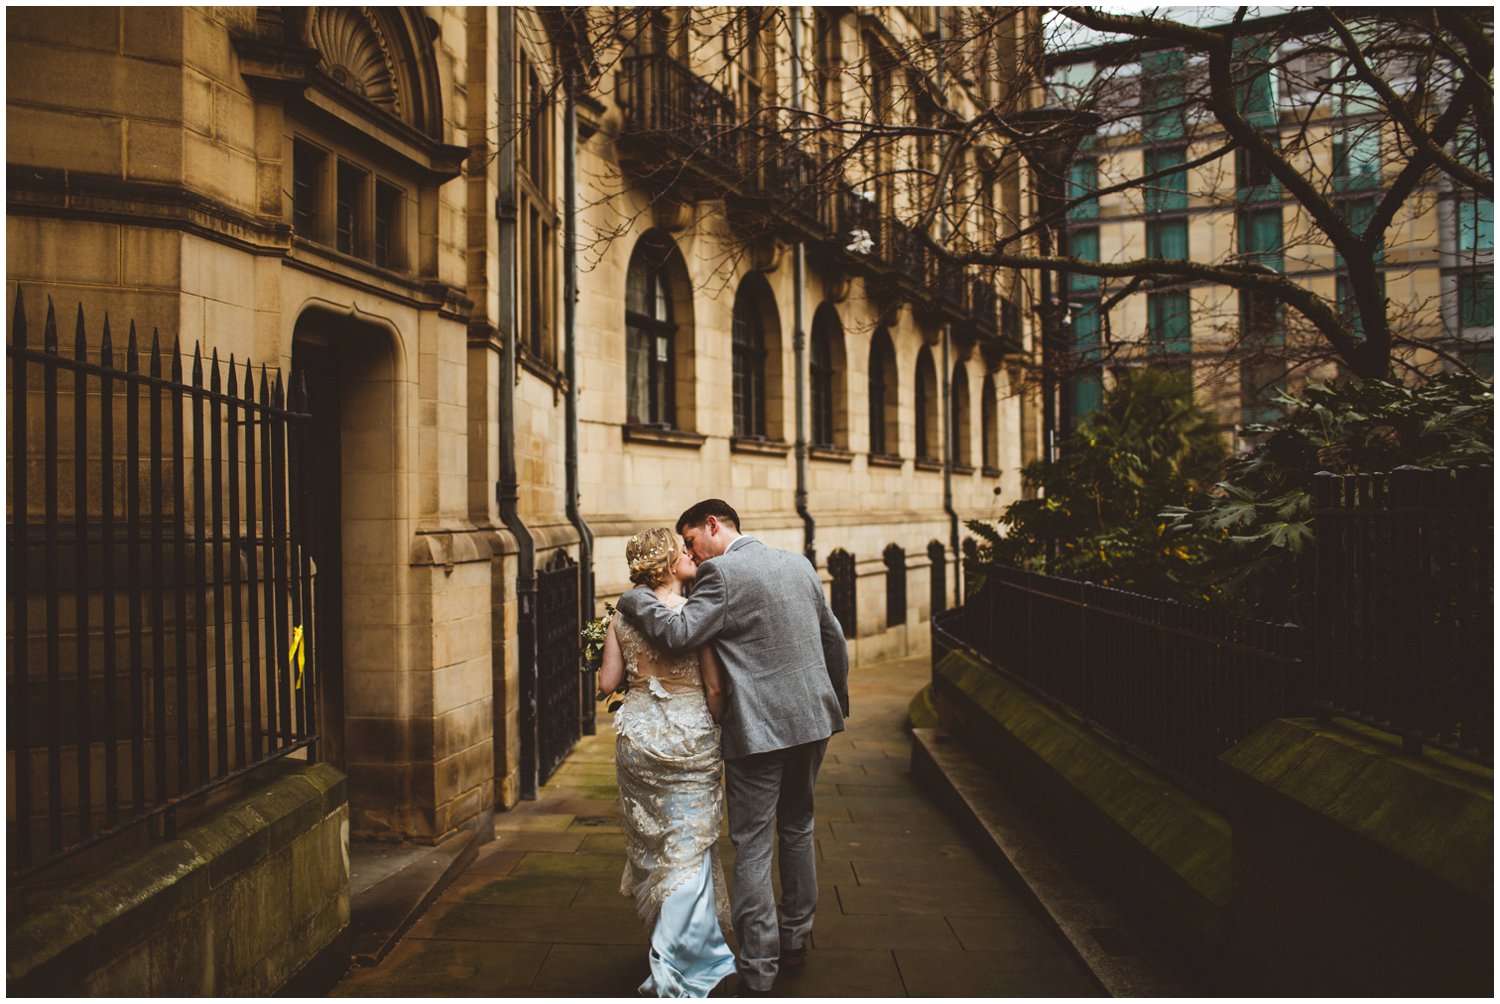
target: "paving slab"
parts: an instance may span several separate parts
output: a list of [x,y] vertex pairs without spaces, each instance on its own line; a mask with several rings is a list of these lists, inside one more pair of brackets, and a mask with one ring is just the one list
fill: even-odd
[[[852,674],[849,731],[832,738],[815,796],[820,900],[805,970],[780,974],[773,992],[788,997],[1098,995],[1099,987],[1059,939],[1053,923],[969,829],[912,777],[912,740],[904,728],[906,704],[931,676],[926,657],[855,668]],[[613,778],[613,731],[601,708],[598,734],[583,740],[537,797],[495,817],[495,837],[379,965],[355,971],[334,989],[336,995],[629,997],[646,977],[649,934],[637,919],[633,901],[617,891],[625,857]],[[718,845],[726,872],[732,875],[734,848],[723,835]],[[731,995],[739,982],[730,977],[712,995]]]

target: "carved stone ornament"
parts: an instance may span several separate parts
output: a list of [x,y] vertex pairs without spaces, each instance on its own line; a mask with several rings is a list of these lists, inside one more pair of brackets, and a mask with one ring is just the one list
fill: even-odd
[[402,99],[400,83],[391,46],[371,8],[333,7],[316,7],[309,17],[309,41],[321,54],[321,68],[338,84],[398,117],[402,117]]

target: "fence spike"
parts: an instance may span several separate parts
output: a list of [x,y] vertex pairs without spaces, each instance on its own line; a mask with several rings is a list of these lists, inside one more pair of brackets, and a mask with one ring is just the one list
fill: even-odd
[[253,389],[254,379],[254,372],[252,363],[248,357],[245,361],[246,373],[243,386],[243,395],[248,402],[254,403]]
[[109,367],[113,367],[113,348],[110,322],[107,312],[104,317],[101,342],[100,357],[102,365]]
[[268,403],[270,399],[267,371],[264,362],[260,369],[259,401],[263,405]]
[[157,329],[153,328],[151,347],[151,355],[149,367],[149,372],[152,377],[161,377],[160,345],[159,337]]
[[209,387],[212,392],[218,394],[221,389],[219,360],[216,347],[212,352],[210,367]]
[[274,377],[271,388],[271,403],[273,407],[279,409],[283,408],[284,400],[281,371],[277,370]]
[[74,358],[80,362],[86,360],[85,318],[81,301],[78,305],[75,328]]
[[21,290],[18,287],[13,316],[13,344],[18,349],[24,349],[26,345],[26,321]]
[[131,320],[128,335],[126,362],[126,368],[128,372],[139,372],[137,333],[134,320]]
[[302,414],[307,412],[307,392],[304,370],[298,370],[292,383],[290,407],[291,411]]
[[226,393],[231,396],[236,396],[238,391],[237,375],[236,368],[236,362],[233,354],[231,353],[228,364],[228,379]]
[[173,382],[179,384],[183,383],[183,368],[180,347],[180,339],[175,339],[170,349],[171,358],[170,375]]
[[50,353],[56,353],[58,348],[54,305],[49,295],[47,313],[44,325],[44,333],[43,350]]
[[202,369],[201,342],[195,343],[193,358],[193,362],[191,378],[193,387],[197,389],[201,389],[203,385],[202,380]]

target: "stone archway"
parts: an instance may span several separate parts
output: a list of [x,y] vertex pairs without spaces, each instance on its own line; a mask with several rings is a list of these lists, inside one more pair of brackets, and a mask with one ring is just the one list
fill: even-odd
[[320,756],[356,779],[391,762],[387,724],[404,719],[400,687],[390,685],[402,653],[398,574],[403,565],[399,474],[399,350],[393,330],[381,323],[314,306],[299,315],[293,333],[293,378],[305,381],[311,422],[309,432],[309,546],[316,568],[314,599],[318,637],[312,640],[317,669]]

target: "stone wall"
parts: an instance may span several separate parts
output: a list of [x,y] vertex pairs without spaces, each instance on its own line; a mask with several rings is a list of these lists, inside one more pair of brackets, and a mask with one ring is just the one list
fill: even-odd
[[7,993],[17,995],[80,996],[264,996],[274,994],[334,943],[348,925],[350,905],[347,793],[343,775],[329,766],[282,761],[265,769],[281,775],[265,786],[215,811],[179,835],[51,897],[44,905],[12,918],[7,935]]

